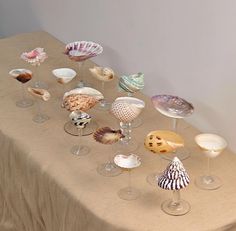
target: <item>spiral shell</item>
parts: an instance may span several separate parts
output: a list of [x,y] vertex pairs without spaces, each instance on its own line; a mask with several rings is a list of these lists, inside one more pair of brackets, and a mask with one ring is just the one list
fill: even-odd
[[51,96],[49,92],[48,91],[44,89],[36,88],[28,87],[28,92],[34,96],[35,96],[45,101],[48,101],[49,100]]

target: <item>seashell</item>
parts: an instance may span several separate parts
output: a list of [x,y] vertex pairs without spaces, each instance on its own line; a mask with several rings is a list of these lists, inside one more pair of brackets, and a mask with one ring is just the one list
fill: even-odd
[[31,80],[32,76],[32,72],[30,70],[24,69],[14,69],[10,71],[9,74],[20,82],[22,83],[26,83],[27,82],[30,80]]
[[104,97],[102,93],[97,90],[93,88],[87,87],[83,87],[79,88],[76,88],[65,93],[63,98],[64,98],[69,95],[72,94],[77,94],[90,96],[96,99],[96,100],[100,100],[104,99]]
[[150,151],[154,153],[166,153],[175,151],[178,147],[183,147],[184,145],[184,141],[182,137],[176,133],[171,131],[165,130],[157,130],[149,133],[146,137],[144,145]]
[[44,48],[35,48],[35,49],[29,52],[26,52],[22,53],[20,57],[27,62],[33,65],[40,65],[40,63],[44,62],[44,60],[48,57],[46,53],[44,52]]
[[80,111],[72,111],[69,116],[69,117],[74,125],[78,128],[83,129],[91,120],[91,116],[88,114],[84,112]]
[[94,67],[89,69],[93,76],[99,80],[102,81],[107,82],[113,80],[115,76],[114,71],[112,69],[108,68],[104,67],[106,68],[96,66]]
[[117,142],[122,138],[124,138],[124,136],[121,131],[122,130],[112,130],[112,129],[108,127],[104,127],[99,129],[95,132],[94,131],[93,138],[98,142],[104,144],[112,144]]
[[151,98],[151,99],[154,106],[160,113],[166,116],[176,118],[183,118],[189,116],[193,113],[194,109],[193,105],[185,100],[177,96],[167,95],[156,95]]
[[186,187],[190,182],[189,176],[188,175],[181,161],[176,157],[174,157],[174,158],[170,164],[167,167],[163,174],[158,177],[158,186],[166,190],[179,190]]
[[102,53],[103,49],[101,45],[98,44],[90,41],[74,41],[76,42],[72,42],[66,45],[65,50],[65,52],[64,52],[71,60],[79,62],[83,61],[92,57],[94,57]]
[[48,91],[44,89],[36,88],[28,87],[28,89],[29,93],[30,93],[34,96],[38,97],[43,100],[46,101],[48,101],[49,100],[51,96],[49,92]]
[[224,138],[215,134],[214,134],[202,133],[204,134],[200,134],[195,137],[195,141],[201,149],[203,149],[204,152],[208,157],[213,158],[220,154],[226,147],[227,145],[227,143]]
[[111,112],[116,118],[122,122],[126,122],[124,123],[130,122],[136,118],[141,112],[145,105],[144,101],[141,100],[134,97],[119,97],[112,103],[111,108]]
[[122,168],[130,169],[138,167],[141,165],[141,161],[140,157],[134,154],[126,155],[119,154],[114,157],[114,163],[118,166]]
[[65,84],[69,82],[76,76],[76,72],[72,69],[68,68],[60,68],[58,69],[54,69],[52,72],[55,77],[56,77],[58,83],[63,84]]
[[139,72],[139,73],[127,76],[121,76],[119,82],[119,87],[125,91],[129,93],[133,93],[143,89],[144,87],[144,74]]

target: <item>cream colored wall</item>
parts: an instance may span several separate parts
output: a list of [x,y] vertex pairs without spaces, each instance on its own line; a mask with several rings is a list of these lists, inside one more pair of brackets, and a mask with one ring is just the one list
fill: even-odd
[[145,73],[146,81],[145,93],[150,95],[165,93],[178,95],[192,102],[196,109],[194,115],[188,120],[193,124],[198,127],[204,132],[215,132],[223,136],[228,140],[230,147],[236,151],[235,130],[236,111],[234,100],[236,96],[236,64],[236,0],[230,0],[150,0],[146,1],[140,0],[120,0],[116,1],[106,0],[72,0],[68,1],[60,0],[42,0],[38,1],[28,0],[8,0],[0,3],[0,35],[9,35],[21,32],[42,29],[47,31],[62,41],[67,42],[78,40],[91,40],[101,43],[104,48],[104,54],[94,60],[98,63],[111,67],[121,74],[135,73],[141,71]]

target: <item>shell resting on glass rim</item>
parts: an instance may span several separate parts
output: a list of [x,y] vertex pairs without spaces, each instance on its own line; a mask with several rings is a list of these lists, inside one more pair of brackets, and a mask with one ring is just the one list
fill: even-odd
[[19,82],[24,83],[29,82],[27,81],[31,80],[32,76],[32,72],[30,70],[26,69],[14,69],[10,71],[9,74],[14,78],[18,80]]
[[52,72],[53,74],[56,78],[58,83],[63,84],[65,84],[69,82],[76,76],[76,72],[72,69],[68,68],[57,68],[59,69],[54,69]]
[[122,168],[130,169],[138,167],[141,165],[141,161],[140,157],[134,154],[127,155],[119,154],[114,157],[114,161],[116,165]]
[[72,123],[78,128],[83,129],[91,120],[91,116],[88,114],[84,112],[80,111],[74,111],[70,113],[69,118],[70,118]]
[[28,87],[28,92],[32,95],[37,97],[43,100],[43,101],[47,101],[49,100],[51,96],[49,92],[48,91],[44,89],[36,88]]

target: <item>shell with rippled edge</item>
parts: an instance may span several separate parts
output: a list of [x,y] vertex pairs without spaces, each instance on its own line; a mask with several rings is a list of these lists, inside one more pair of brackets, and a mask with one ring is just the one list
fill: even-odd
[[10,71],[9,74],[10,75],[17,80],[22,83],[25,83],[31,80],[32,76],[32,72],[30,70],[26,69],[14,69]]
[[28,92],[32,95],[41,99],[45,101],[48,101],[49,100],[51,96],[49,92],[48,91],[44,89],[36,88],[28,87]]
[[133,93],[142,90],[144,87],[144,74],[140,72],[139,73],[127,76],[121,76],[119,82],[119,87],[123,90],[129,93]]
[[184,167],[181,161],[176,157],[174,157],[174,158],[167,167],[165,171],[158,177],[158,186],[166,190],[179,190],[183,188],[187,187],[190,182],[190,180],[189,176]]
[[166,130],[158,130],[150,132],[147,136],[146,135],[144,146],[150,151],[154,153],[162,153],[160,154],[172,152],[176,150],[176,149],[184,146],[184,139],[178,134],[174,132]]
[[99,80],[104,82],[108,82],[114,79],[115,75],[113,70],[111,68],[95,66],[95,67],[89,69],[93,76],[94,77]]
[[114,157],[114,163],[118,166],[122,168],[130,169],[138,167],[141,165],[141,161],[140,157],[134,154],[127,155],[119,154]]
[[81,129],[85,128],[88,123],[90,123],[91,119],[91,116],[88,114],[84,112],[80,111],[74,111],[70,113],[69,117],[74,126],[76,126],[76,127]]
[[45,51],[44,52],[44,48],[36,48],[28,52],[23,52],[20,57],[24,60],[32,65],[40,65],[40,63],[44,62],[47,57],[48,57]]
[[76,75],[77,74],[73,69],[67,68],[57,68],[59,69],[54,69],[52,72],[54,76],[55,76],[58,83],[63,84],[69,83]]
[[166,116],[174,118],[183,118],[189,116],[193,113],[194,109],[193,105],[185,100],[177,96],[167,95],[156,95],[151,98],[151,99],[154,106],[160,113]]
[[68,55],[69,58],[74,61],[80,62],[85,60],[96,56],[102,53],[103,51],[103,50],[102,46],[94,42],[90,41],[74,41],[76,42],[72,42],[66,45],[64,54]]
[[126,123],[128,123],[134,120],[141,112],[144,109],[145,105],[144,101],[134,97],[119,97],[112,103],[110,111],[119,121]]
[[104,144],[112,144],[117,142],[122,138],[124,138],[124,136],[121,131],[122,130],[114,130],[108,127],[102,127],[104,128],[100,128],[94,132],[93,137],[97,142]]

